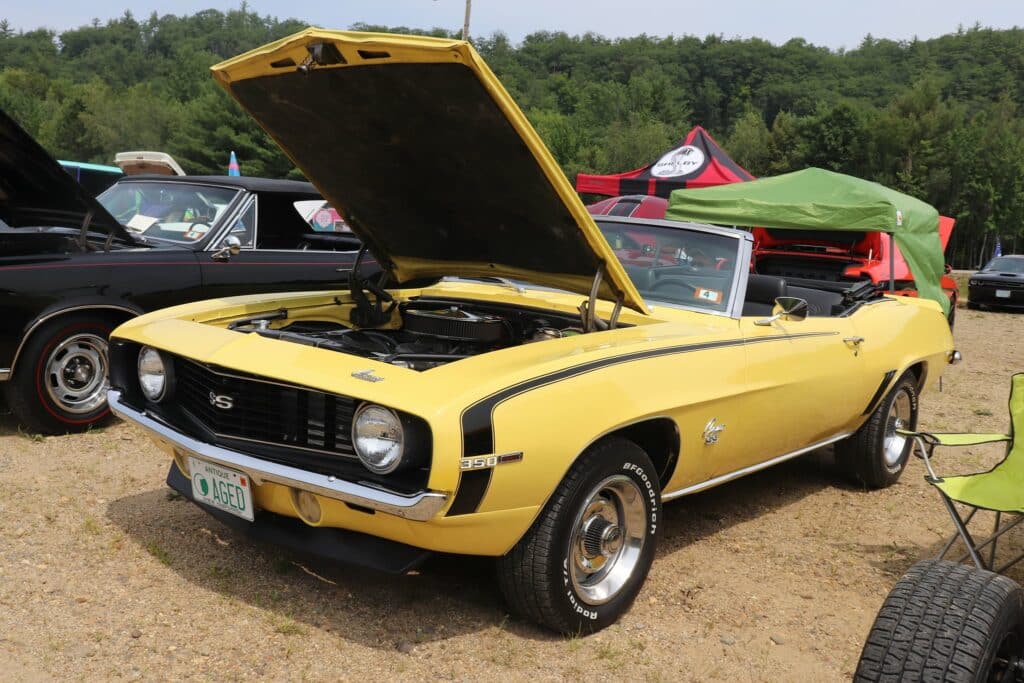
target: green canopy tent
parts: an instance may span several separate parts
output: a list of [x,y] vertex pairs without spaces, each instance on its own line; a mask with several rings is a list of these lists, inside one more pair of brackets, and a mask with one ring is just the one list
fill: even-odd
[[944,256],[939,234],[939,214],[935,208],[924,202],[873,182],[817,168],[746,182],[699,189],[675,190],[670,196],[666,217],[671,219],[750,227],[839,231],[876,231],[890,233],[913,274],[920,296],[937,301],[948,314],[949,302],[939,283],[944,270]]

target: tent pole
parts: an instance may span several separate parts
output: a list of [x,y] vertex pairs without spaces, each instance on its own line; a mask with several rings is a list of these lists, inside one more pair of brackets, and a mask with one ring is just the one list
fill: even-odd
[[890,271],[889,286],[889,292],[894,292],[895,290],[894,270],[895,266],[895,249],[894,234],[889,232],[890,239],[889,252],[889,267]]

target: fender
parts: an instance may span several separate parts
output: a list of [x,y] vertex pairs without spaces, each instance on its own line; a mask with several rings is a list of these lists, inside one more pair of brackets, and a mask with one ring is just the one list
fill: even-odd
[[61,301],[46,308],[25,326],[9,368],[0,368],[0,381],[5,381],[10,379],[16,369],[19,358],[26,342],[38,328],[49,320],[58,316],[75,312],[91,310],[108,310],[122,312],[134,317],[146,312],[131,302],[121,299],[109,299],[93,296]]

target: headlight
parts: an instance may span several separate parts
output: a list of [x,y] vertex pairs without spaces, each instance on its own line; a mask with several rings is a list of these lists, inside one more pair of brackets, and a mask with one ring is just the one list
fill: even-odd
[[357,455],[365,467],[376,474],[387,474],[392,472],[401,464],[404,448],[404,431],[400,418],[390,409],[375,404],[365,404],[357,410],[353,421],[352,436],[353,445]]
[[975,280],[971,279],[973,280],[969,280],[969,286],[976,286],[979,284],[979,280]]
[[139,383],[143,393],[148,400],[155,402],[162,400],[167,393],[168,381],[168,369],[160,352],[151,347],[145,346],[139,351],[138,362],[138,371]]

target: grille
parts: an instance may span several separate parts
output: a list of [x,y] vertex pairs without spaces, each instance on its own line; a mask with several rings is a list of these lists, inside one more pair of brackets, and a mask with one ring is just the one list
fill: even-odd
[[[279,384],[243,375],[213,369],[178,357],[176,361],[178,405],[214,435],[216,441],[241,440],[276,446],[274,461],[312,468],[330,473],[339,456],[351,459],[356,458],[351,441],[351,426],[355,404],[354,399],[299,387]],[[216,406],[213,397],[231,397],[231,409]],[[306,455],[280,456],[281,448],[306,451]]]

